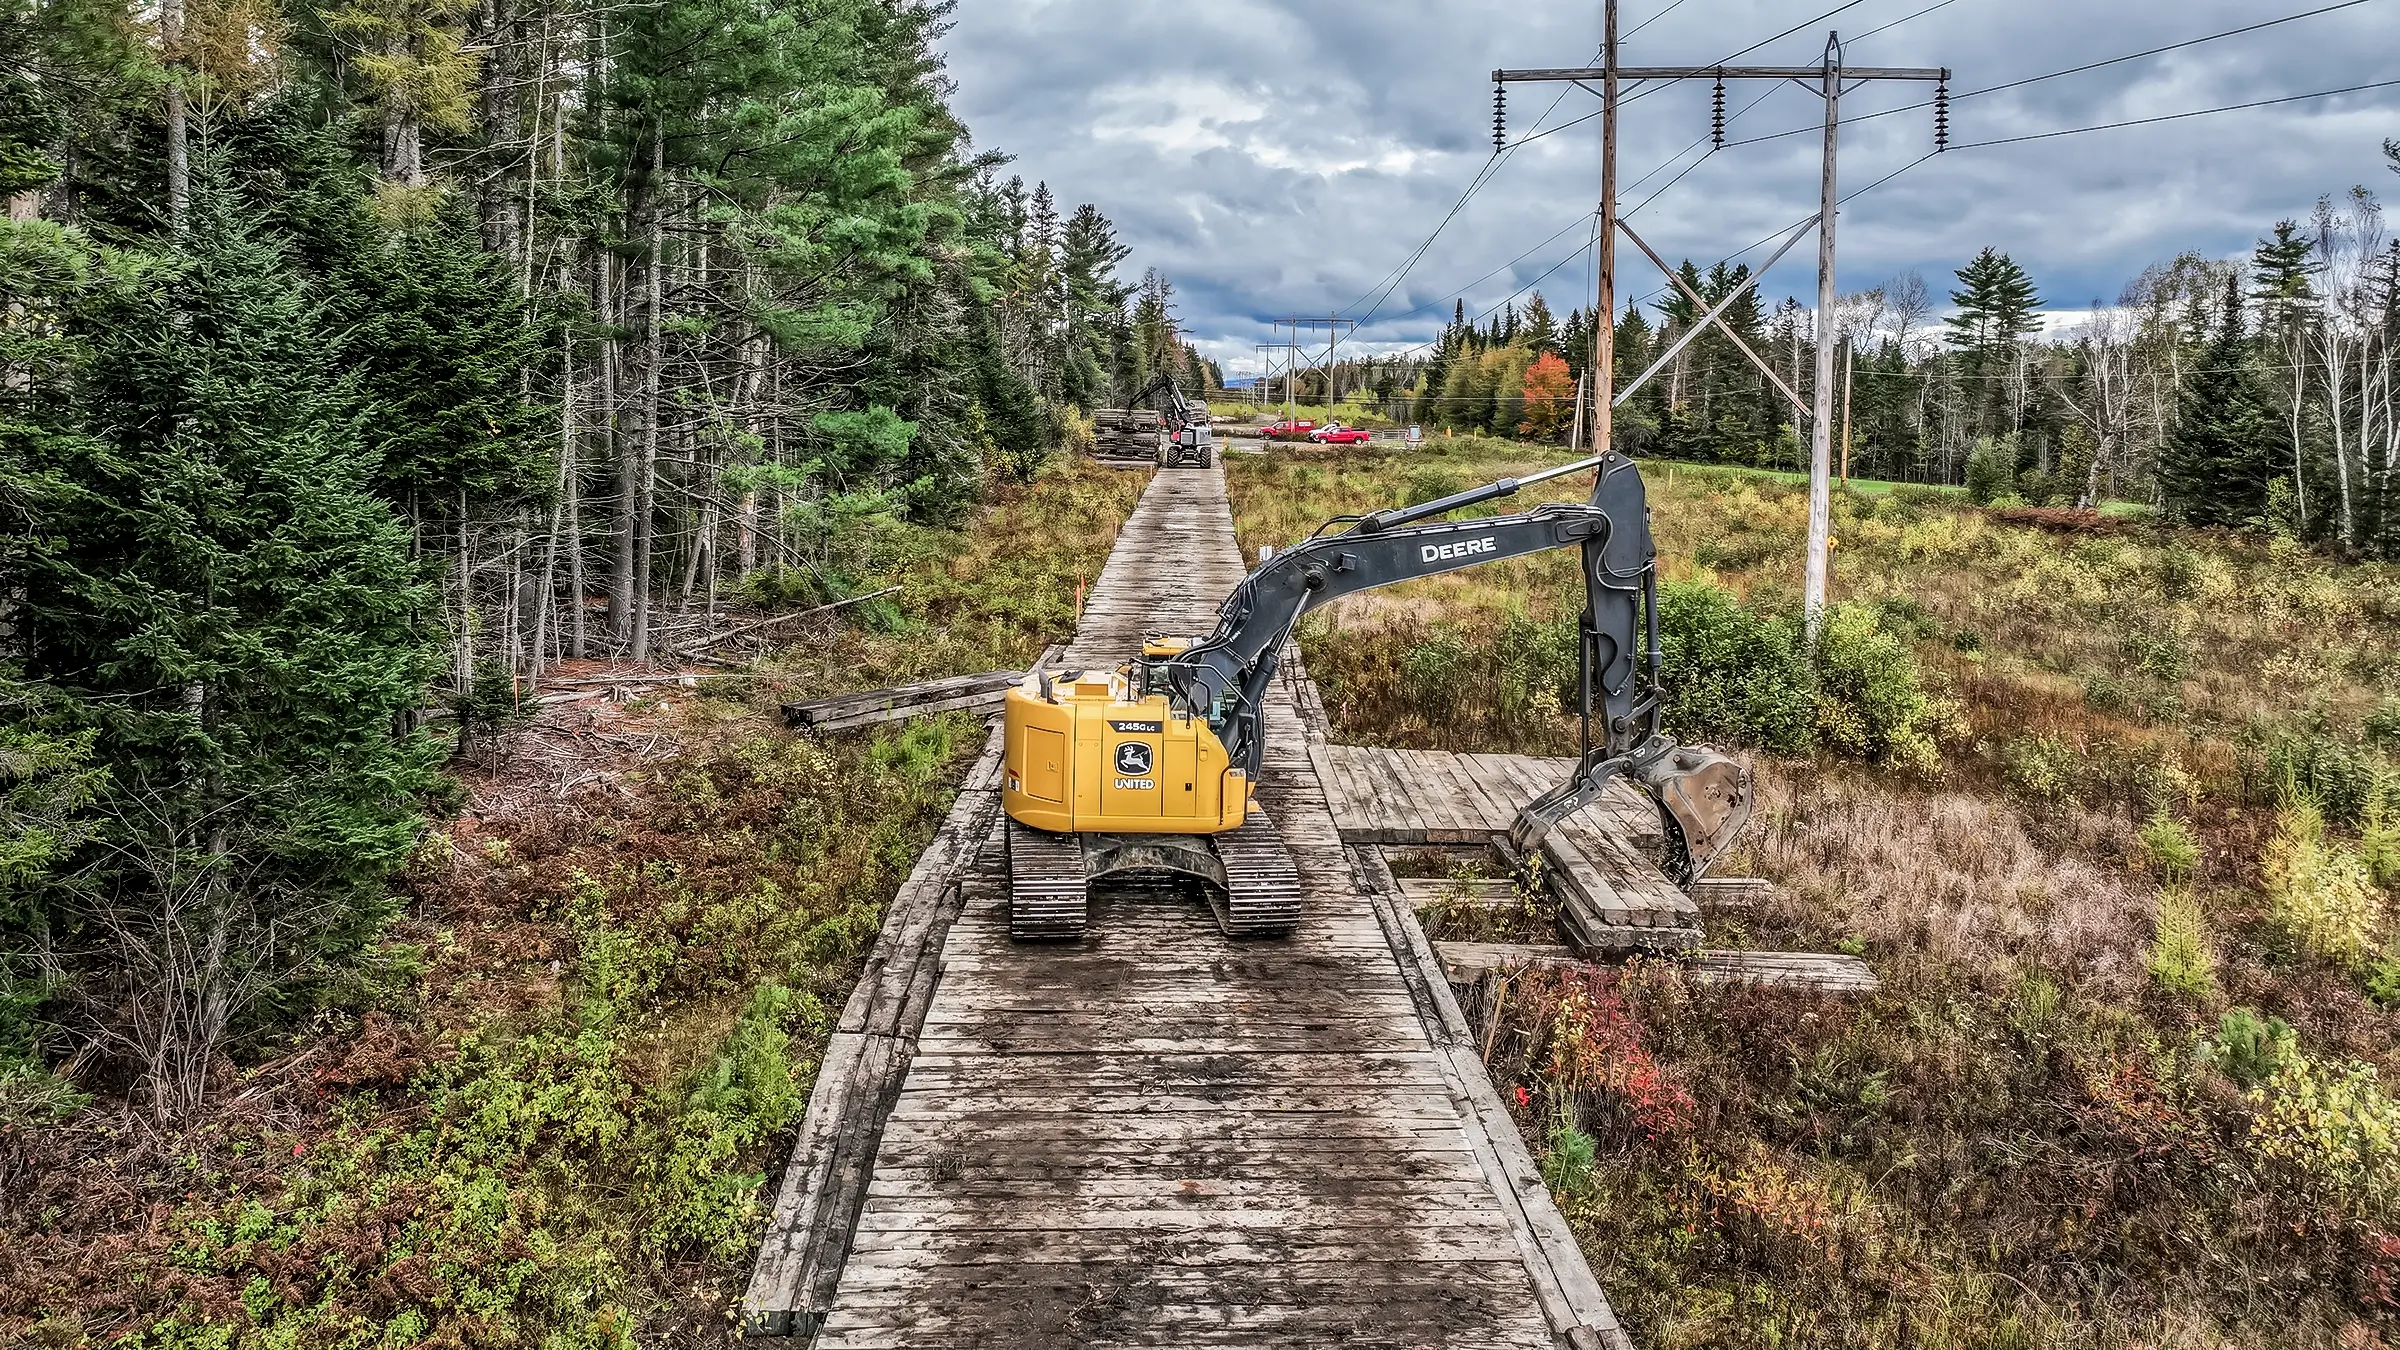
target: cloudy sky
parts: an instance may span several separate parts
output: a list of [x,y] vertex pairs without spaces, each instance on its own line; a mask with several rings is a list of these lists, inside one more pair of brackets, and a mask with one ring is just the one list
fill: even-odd
[[[946,46],[959,109],[981,145],[1015,155],[1011,171],[1049,182],[1063,204],[1096,202],[1135,250],[1129,267],[1158,266],[1174,281],[1185,331],[1237,375],[1252,367],[1273,315],[1372,315],[1357,340],[1389,350],[1431,338],[1459,296],[1472,312],[1537,287],[1562,311],[1591,290],[1587,243],[1600,170],[1596,118],[1512,150],[1396,284],[1391,279],[1491,160],[1489,72],[1498,67],[1578,66],[1597,59],[1598,0],[964,0]],[[2333,97],[2005,146],[1962,148],[1915,166],[1841,212],[1841,286],[1846,293],[1915,269],[1939,293],[1965,259],[1987,243],[2015,256],[2060,309],[2112,298],[2144,265],[2190,248],[2229,256],[2284,217],[2305,217],[2319,196],[2359,184],[2400,195],[2379,144],[2400,134],[2400,84]],[[1950,66],[1955,95],[2321,7],[2335,0],[1949,0],[1859,0],[1740,59],[1757,64],[1813,64],[1830,28],[1843,34],[1848,65]],[[2327,13],[2154,57],[1955,102],[1954,145],[2400,79],[2400,0],[2363,0]],[[1814,212],[1819,154],[1814,132],[1706,153],[1710,88],[1691,82],[1646,93],[1625,105],[1620,171],[1633,224],[1670,259],[1712,262]],[[1623,0],[1626,64],[1707,64],[1831,9],[1842,0]],[[1870,184],[1931,149],[1930,112],[1919,109],[1844,127],[1843,190]],[[1821,101],[1798,87],[1755,82],[1728,85],[1729,141],[1807,127],[1821,119]],[[1599,100],[1571,86],[1511,85],[1510,139],[1592,114]],[[1802,241],[1765,282],[1767,297],[1814,296],[1814,242]],[[1873,83],[1844,97],[1845,119],[1924,99],[1923,86]],[[1623,249],[1620,296],[1652,291],[1655,269]]]

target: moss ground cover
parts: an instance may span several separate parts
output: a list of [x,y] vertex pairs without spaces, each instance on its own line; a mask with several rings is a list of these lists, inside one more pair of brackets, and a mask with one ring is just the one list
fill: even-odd
[[[1658,465],[1646,471],[1661,551],[1673,720],[1686,736],[1749,747],[1760,769],[1762,806],[1728,871],[1777,881],[1772,902],[1707,916],[1713,945],[1862,953],[1884,980],[1881,994],[1856,1001],[1694,986],[1669,965],[1518,979],[1494,1042],[1493,1068],[1638,1344],[1679,1346],[2378,1346],[2400,1316],[2400,1136],[2400,958],[2389,841],[2400,812],[2400,573],[2344,564],[2262,538],[2157,529],[2135,518],[1983,509],[1922,489],[1835,495],[1835,611],[1814,667],[1796,629],[1805,493],[1757,474]],[[1342,730],[1363,741],[1466,750],[1567,750],[1574,565],[1560,556],[1490,566],[1342,603],[1303,625],[1303,648]],[[1542,463],[1521,446],[1462,438],[1430,442],[1413,456],[1282,449],[1232,464],[1243,547],[1291,542],[1331,515],[1433,497]]]

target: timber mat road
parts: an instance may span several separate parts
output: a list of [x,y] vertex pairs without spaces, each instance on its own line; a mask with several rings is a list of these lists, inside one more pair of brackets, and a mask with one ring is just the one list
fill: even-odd
[[[1235,942],[1220,935],[1201,896],[1169,886],[1095,891],[1089,935],[1073,944],[1015,944],[1008,937],[994,741],[899,899],[821,1072],[745,1305],[753,1332],[807,1334],[824,1350],[927,1346],[1619,1347],[1627,1343],[1482,1067],[1450,989],[1375,850],[1343,846],[1308,751],[1326,729],[1295,651],[1272,700],[1261,799],[1291,847],[1307,892],[1307,917],[1289,938]],[[1221,468],[1156,471],[1094,587],[1066,665],[1110,667],[1135,654],[1144,631],[1203,635],[1244,573]]]

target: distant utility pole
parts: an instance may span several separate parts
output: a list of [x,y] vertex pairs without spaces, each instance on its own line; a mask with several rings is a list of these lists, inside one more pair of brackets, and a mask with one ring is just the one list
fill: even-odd
[[[1337,316],[1317,317],[1290,316],[1271,321],[1278,331],[1287,325],[1292,328],[1290,349],[1293,366],[1297,367],[1298,341],[1301,329],[1323,327],[1328,330],[1328,351],[1326,369],[1328,381],[1328,418],[1338,393],[1336,368],[1334,364],[1339,336],[1344,328],[1355,329],[1357,321]],[[1287,400],[1287,421],[1291,420],[1291,411]]]
[[[1623,66],[1618,59],[1618,0],[1604,0],[1604,64],[1598,68],[1495,70],[1494,150],[1505,146],[1505,85],[1520,82],[1571,82],[1589,90],[1597,80],[1602,101],[1602,181],[1593,373],[1593,446],[1605,449],[1611,444],[1612,411],[1685,345],[1681,341],[1621,392],[1613,391],[1614,237],[1622,229],[1697,306],[1699,301],[1651,247],[1616,215],[1617,94],[1621,81],[1670,82],[1703,78],[1715,82],[1712,124],[1714,145],[1724,146],[1724,85],[1728,79],[1792,80],[1820,94],[1824,107],[1820,209],[1815,221],[1819,244],[1817,342],[1811,423],[1810,505],[1804,603],[1808,635],[1813,644],[1826,602],[1834,400],[1838,106],[1843,93],[1873,80],[1935,82],[1935,149],[1946,149],[1948,68],[1845,67],[1838,35],[1829,32],[1822,60],[1816,66]],[[1797,408],[1799,396],[1722,321],[1723,303],[1694,325],[1693,334],[1713,321]],[[1747,280],[1754,285],[1765,274],[1764,266]]]

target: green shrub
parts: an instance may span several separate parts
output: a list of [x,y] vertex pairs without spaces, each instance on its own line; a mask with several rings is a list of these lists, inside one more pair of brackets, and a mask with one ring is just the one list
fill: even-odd
[[1836,605],[1825,613],[1816,654],[1816,724],[1824,745],[1838,752],[1931,774],[1941,767],[1935,733],[1949,720],[1949,709],[1924,689],[1912,654],[1901,638],[1885,630],[1875,609],[1858,605]]
[[1464,490],[1469,485],[1456,473],[1447,469],[1429,466],[1416,468],[1411,472],[1405,488],[1403,506],[1412,506],[1446,497]]
[[1749,609],[1726,591],[1704,582],[1669,582],[1660,588],[1660,623],[1666,723],[1678,736],[1728,738],[1787,754],[1805,753],[1814,743],[1810,682],[1796,624]]
[[1884,631],[1909,640],[1932,640],[1940,635],[1940,626],[1921,604],[1908,596],[1881,596],[1872,602],[1875,614]]
[[1966,464],[1966,488],[1969,499],[1977,505],[1990,505],[2014,493],[2016,447],[2013,439],[2005,438],[1998,440],[1988,437],[1978,439],[1971,450]]
[[2296,1033],[2281,1017],[2262,1017],[2248,1008],[2234,1008],[2223,1013],[2217,1035],[2201,1047],[2203,1058],[2228,1077],[2244,1087],[2252,1087],[2272,1077],[2295,1053]]
[[1704,582],[1681,582],[1661,587],[1660,622],[1668,725],[1678,736],[1727,737],[1791,755],[1817,748],[1930,773],[1941,766],[1936,736],[1954,715],[1949,705],[1926,691],[1908,645],[1884,627],[1878,608],[1858,603],[1828,609],[1812,673],[1799,626],[1792,618],[1746,607],[1728,592]]
[[1593,1137],[1562,1122],[1551,1131],[1541,1163],[1542,1178],[1553,1193],[1570,1197],[1581,1195],[1591,1187],[1596,1173],[1596,1142]]
[[2388,953],[2369,963],[2364,973],[2364,985],[2369,998],[2384,1008],[2400,1008],[2400,955]]
[[2400,749],[2400,697],[2385,697],[2364,719],[2362,730],[2367,742],[2388,749]]
[[1401,674],[1406,693],[1413,703],[1437,723],[1456,714],[1466,698],[1470,672],[1470,655],[1467,646],[1454,627],[1440,624],[1411,647],[1403,658]]
[[1902,483],[1894,486],[1888,495],[1887,500],[1899,506],[1915,509],[1950,504],[1954,499],[1954,493],[1947,488],[1925,484]]
[[2112,716],[2125,716],[2138,712],[2139,704],[2136,693],[2121,681],[2107,674],[2099,674],[2087,681],[2084,692],[2084,702],[2087,707],[2096,712]]
[[2164,811],[2159,811],[2143,826],[2138,836],[2150,868],[2171,886],[2189,882],[2197,875],[2201,854],[2198,842],[2187,824]]
[[2301,799],[2279,812],[2277,833],[2270,842],[2262,865],[2272,914],[2309,952],[2342,966],[2357,968],[2378,945],[2382,909],[2365,862],[2355,853],[2329,838],[2323,814],[2312,803]]
[[2154,633],[2130,627],[2119,636],[2119,651],[2128,667],[2166,681],[2178,681],[2184,678],[2190,666],[2190,654],[2185,644],[2173,634]]
[[2373,756],[2336,736],[2321,715],[2292,724],[2256,723],[2244,730],[2236,747],[2246,796],[2253,802],[2282,803],[2298,797],[2312,803],[2328,820],[2350,826],[2360,822],[2383,771]]
[[1577,700],[1577,626],[1572,622],[1542,624],[1523,615],[1512,613],[1505,621],[1490,654],[1498,667],[1495,694],[1499,715],[1512,720],[1574,708]]
[[2400,890],[2400,774],[2388,774],[2381,777],[2364,810],[2358,855],[2375,884],[2387,890]]
[[2036,801],[2055,804],[2072,802],[2077,799],[2083,757],[2073,745],[2057,737],[2046,735],[2035,739],[2012,742],[2002,751],[2006,780],[2011,790]]
[[2145,962],[2150,975],[2166,990],[2202,998],[2214,991],[2215,959],[2209,943],[2204,919],[2194,894],[2186,887],[2171,887],[2161,891],[2154,923],[2154,937]]
[[2252,1139],[2261,1152],[2297,1167],[2303,1174],[2337,1192],[2358,1209],[2378,1218],[2388,1216],[2400,1201],[2400,1102],[2381,1089],[2376,1068],[2360,1061],[2330,1066],[2301,1054],[2288,1054],[2249,1096],[2258,1114],[2252,1122]]
[[1981,634],[1971,629],[1962,628],[1950,635],[1950,643],[1955,650],[1965,653],[1980,653],[1984,647],[1984,642]]

